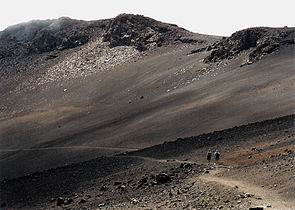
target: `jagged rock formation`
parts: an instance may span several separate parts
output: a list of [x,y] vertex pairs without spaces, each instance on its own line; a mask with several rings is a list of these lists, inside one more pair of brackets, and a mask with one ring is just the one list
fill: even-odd
[[269,54],[280,48],[282,46],[295,43],[295,28],[266,28],[262,27],[260,28],[251,28],[239,31],[233,34],[229,37],[222,40],[218,43],[213,44],[209,49],[209,50],[213,49],[210,55],[205,58],[204,62],[214,62],[219,61],[225,59],[229,59],[243,51],[251,49],[251,51],[249,54],[249,64],[254,62],[260,59],[264,55]]
[[[112,19],[89,21],[75,20],[64,17],[58,19],[48,20],[37,20],[12,26],[0,32],[0,78],[6,78],[21,72],[36,71],[40,70],[39,65],[47,63],[50,67],[50,71],[43,71],[44,75],[40,78],[35,78],[31,81],[38,81],[38,84],[43,84],[49,81],[54,81],[62,79],[69,79],[87,76],[98,71],[104,71],[109,68],[126,62],[138,55],[142,51],[162,46],[163,44],[188,43],[196,44],[205,42],[207,36],[192,33],[175,25],[160,22],[150,18],[139,15],[122,14]],[[76,54],[69,50],[80,46]],[[53,63],[49,61],[55,59]]]
[[26,23],[15,25],[8,28],[0,33],[0,59],[13,56],[25,55],[33,53],[40,53],[47,52],[55,50],[63,50],[76,47],[84,44],[88,42],[90,38],[93,33],[101,33],[106,26],[106,21],[83,21],[75,20],[68,18],[62,17],[62,18],[50,20],[37,20]]
[[184,40],[192,40],[198,43],[198,40],[183,38],[185,39],[181,39],[182,36],[189,32],[174,25],[162,23],[150,18],[145,17],[140,15],[130,15],[122,14],[113,19],[108,27],[107,32],[104,36],[104,41],[110,42],[109,47],[124,46],[135,46],[137,50],[142,51],[146,50],[150,47],[157,46],[161,46],[165,43],[168,43],[172,41]]
[[103,37],[105,42],[109,42],[109,47],[124,46],[135,46],[137,50],[142,51],[152,46],[162,46],[164,42],[166,43],[174,39],[182,41],[181,37],[184,36],[184,40],[191,40],[196,43],[198,40],[188,38],[189,32],[174,25],[162,23],[153,19],[138,15],[122,14],[113,19],[90,21],[74,20],[66,17],[50,20],[36,20],[16,25],[9,27],[0,33],[0,59],[12,57],[13,56],[26,55],[34,53],[42,53],[57,50],[63,50],[77,47],[85,44],[91,39],[98,37]]

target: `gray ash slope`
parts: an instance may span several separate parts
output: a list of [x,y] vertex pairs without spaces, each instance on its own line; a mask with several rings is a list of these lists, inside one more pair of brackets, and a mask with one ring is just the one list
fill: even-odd
[[[199,134],[272,118],[294,114],[294,28],[268,28],[248,29],[238,32],[227,38],[192,33],[175,25],[163,23],[143,16],[122,14],[112,19],[93,21],[82,21],[63,18],[57,20],[37,21],[14,26],[0,32],[0,137],[2,178],[13,178],[59,166],[107,155],[143,148],[186,136],[195,136]],[[241,65],[249,61],[249,55],[257,51],[259,56],[252,65]],[[215,57],[209,62],[205,62],[209,55]],[[263,56],[260,60],[260,48]],[[21,161],[23,167],[17,167]],[[269,51],[267,46],[273,46]]]
[[[267,164],[270,169],[279,164],[286,164],[283,160],[289,159],[293,162],[295,151],[287,149],[294,147],[294,115],[282,117],[205,134],[198,136],[180,139],[134,152],[114,156],[102,157],[79,163],[56,168],[9,180],[4,180],[0,182],[1,207],[21,209],[38,208],[68,208],[72,209],[83,208],[92,208],[100,207],[113,209],[120,208],[132,208],[147,207],[156,203],[161,204],[163,208],[174,204],[173,200],[177,199],[179,209],[186,208],[188,202],[191,207],[202,209],[214,208],[222,205],[226,208],[248,209],[251,205],[247,198],[237,203],[237,198],[240,194],[236,191],[236,187],[230,187],[231,191],[218,186],[204,185],[199,177],[212,169],[206,165],[204,155],[209,148],[218,148],[222,155],[222,161],[225,166],[230,166],[226,160],[232,158],[231,155],[237,153],[236,164],[240,161],[237,157],[240,156],[251,162],[247,164],[241,164],[236,169],[229,167],[226,173],[230,172],[234,175],[244,176],[248,174],[244,170],[254,170],[250,167],[262,164]],[[279,185],[282,195],[294,199],[292,192],[294,185],[287,183],[295,169],[284,170],[283,176],[273,169],[268,173],[255,174],[256,180],[262,177],[268,177],[268,182],[264,184],[269,191],[279,177],[282,181]],[[156,177],[161,175],[170,177],[162,183]],[[252,159],[243,156],[243,149],[252,155]],[[189,183],[193,178],[196,188],[185,190],[194,186]],[[275,142],[273,146],[266,147],[262,145]],[[204,200],[207,196],[211,198],[209,203]],[[215,189],[208,192],[208,187]],[[251,201],[255,204],[255,198]],[[236,174],[241,169],[241,173]],[[149,206],[140,206],[144,204]]]

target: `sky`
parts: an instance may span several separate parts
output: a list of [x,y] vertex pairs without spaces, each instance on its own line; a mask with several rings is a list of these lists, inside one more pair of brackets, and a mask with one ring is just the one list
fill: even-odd
[[199,33],[214,35],[229,36],[237,30],[258,26],[281,27],[285,26],[294,27],[295,19],[295,0],[176,0],[150,0],[146,1],[134,0],[72,0],[1,0],[0,17],[0,31],[4,30],[8,26],[37,19],[52,19],[64,16],[75,19],[94,20],[112,18],[122,13],[141,14],[163,22],[173,23],[188,30]]

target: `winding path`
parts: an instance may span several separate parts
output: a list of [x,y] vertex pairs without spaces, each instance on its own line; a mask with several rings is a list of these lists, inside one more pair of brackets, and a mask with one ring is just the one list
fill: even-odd
[[[214,182],[221,185],[227,186],[233,188],[238,188],[240,192],[247,193],[254,195],[252,198],[253,198],[253,202],[252,203],[257,206],[265,207],[269,207],[269,209],[284,210],[291,210],[295,208],[295,202],[291,202],[285,201],[276,193],[270,190],[265,189],[261,187],[252,185],[248,183],[241,181],[237,180],[233,180],[225,177],[219,177],[215,175],[222,171],[225,169],[213,169],[215,170],[211,170],[209,174],[205,174],[200,177],[199,178],[205,181],[210,182]],[[257,199],[257,198],[261,198],[262,199]]]

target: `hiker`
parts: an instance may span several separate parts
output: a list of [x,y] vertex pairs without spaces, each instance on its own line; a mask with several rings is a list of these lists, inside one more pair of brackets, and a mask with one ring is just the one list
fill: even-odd
[[214,154],[215,162],[215,163],[219,163],[218,162],[220,158],[220,154],[217,149]]
[[207,158],[208,164],[210,164],[212,154],[210,149],[209,151],[208,149]]

